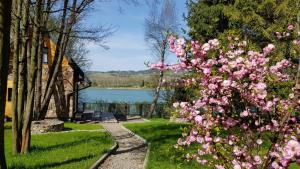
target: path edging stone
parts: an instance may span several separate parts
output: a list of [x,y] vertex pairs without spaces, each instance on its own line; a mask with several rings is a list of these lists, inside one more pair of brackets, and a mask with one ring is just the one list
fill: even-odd
[[143,168],[146,169],[148,166],[149,157],[150,155],[151,144],[150,141],[147,145],[147,149],[146,156],[144,161]]
[[121,126],[122,128],[127,131],[131,134],[135,136],[144,142],[144,144],[147,144],[148,146],[148,141],[142,137],[128,129],[122,125]]
[[99,129],[97,130],[69,130],[65,131],[53,132],[37,133],[30,133],[33,135],[38,135],[53,134],[61,134],[66,133],[81,132],[106,132],[106,130],[104,129]]
[[119,146],[117,142],[114,140],[115,142],[113,146],[108,150],[108,152],[103,155],[102,156],[102,157],[91,166],[90,169],[98,169],[99,166],[113,153],[117,150]]
[[151,122],[151,121],[145,118],[142,118],[143,120],[147,122]]

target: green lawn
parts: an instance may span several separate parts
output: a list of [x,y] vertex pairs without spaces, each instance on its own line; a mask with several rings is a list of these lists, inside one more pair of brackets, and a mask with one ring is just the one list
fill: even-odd
[[64,126],[66,129],[77,130],[96,130],[103,129],[103,127],[99,124],[80,124],[68,122],[66,122],[65,121]]
[[[81,124],[69,122],[65,122],[64,125],[65,129],[68,130],[94,130],[105,129],[99,124]],[[11,122],[6,122],[4,125],[6,129],[11,128]]]
[[[6,125],[7,129],[5,129],[5,145],[6,157],[9,169],[42,169],[46,168],[67,169],[72,169],[76,168],[81,169],[88,168],[95,162],[113,145],[113,141],[109,134],[102,132],[94,131],[96,132],[85,132],[81,131],[66,133],[54,133],[38,135],[32,135],[32,149],[29,155],[21,156],[13,156],[11,150],[11,130],[8,122]],[[73,129],[79,130],[90,130],[101,129],[101,125],[79,124],[73,124],[67,123],[66,127]]]
[[125,124],[124,126],[144,138],[151,143],[149,160],[147,168],[150,169],[186,169],[197,168],[201,167],[201,169],[207,169],[207,167],[200,166],[195,162],[186,162],[185,157],[186,152],[182,150],[175,149],[174,146],[176,144],[177,140],[181,135],[181,131],[180,129],[185,127],[188,125],[182,124],[171,123],[166,120],[159,119],[155,119],[150,122],[143,123],[129,124]]
[[11,128],[11,122],[5,122],[4,125],[5,129]]
[[[177,143],[177,139],[181,137],[181,129],[187,126],[186,124],[171,123],[167,120],[161,119],[154,119],[150,121],[152,122],[129,124],[124,124],[124,126],[147,140],[147,141],[151,143],[149,160],[147,168],[150,169],[190,169],[195,168],[208,169],[207,167],[201,166],[197,163],[195,161],[191,162],[187,162],[185,159],[185,155],[187,151],[176,149],[172,147]],[[288,169],[300,169],[296,164],[292,164]]]

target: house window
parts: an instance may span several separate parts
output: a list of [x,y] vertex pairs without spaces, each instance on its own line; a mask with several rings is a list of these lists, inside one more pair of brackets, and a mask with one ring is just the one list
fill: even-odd
[[44,47],[46,48],[43,48],[43,63],[46,64],[48,63],[48,48]]
[[9,103],[10,102],[12,101],[12,88],[8,88],[7,98],[9,99],[7,99]]

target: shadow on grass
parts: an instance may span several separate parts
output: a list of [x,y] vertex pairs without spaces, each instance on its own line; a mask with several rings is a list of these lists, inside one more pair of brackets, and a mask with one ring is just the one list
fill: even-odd
[[[138,133],[151,133],[153,134],[148,134],[146,139],[151,142],[155,142],[166,143],[171,141],[176,140],[182,136],[182,133],[180,132],[180,128],[188,127],[190,125],[182,124],[175,124],[171,123],[166,125],[167,124],[163,124],[157,123],[159,124],[154,124],[150,126],[141,126],[133,128],[133,132],[134,131]],[[135,129],[138,128],[137,130]],[[157,132],[152,132],[155,131]]]
[[68,127],[64,127],[63,131],[70,131],[74,129]]
[[14,164],[8,168],[11,169],[42,169],[47,168],[58,167],[64,165],[70,164],[76,162],[78,162],[90,159],[95,157],[95,155],[90,155],[86,156],[77,158],[70,159],[65,161],[59,162],[48,163],[34,166],[27,167],[22,163]]
[[189,125],[187,124],[167,123],[168,124],[164,123],[160,123],[159,121],[159,123],[151,125],[151,128],[157,128],[161,129],[165,130],[164,129],[168,130],[173,129],[177,129],[181,127],[188,127]]
[[64,144],[59,144],[47,146],[43,146],[33,145],[31,148],[32,152],[48,151],[52,151],[56,149],[63,149],[74,146],[77,146],[81,144],[85,144],[87,141],[91,142],[91,140],[100,140],[100,137],[88,137],[90,138],[85,138],[71,142],[63,143]]
[[175,140],[175,141],[174,145],[175,144],[177,140],[181,137],[181,134],[173,133],[175,134],[169,134],[159,135],[152,137],[151,136],[148,140],[151,142],[154,142],[167,143],[171,141]]
[[164,130],[171,131],[178,131],[178,129],[186,127],[190,126],[189,125],[181,124],[174,124],[170,123],[172,124],[156,124],[149,126],[146,125],[142,127],[145,127],[138,130],[141,131],[148,131],[153,130],[160,131]]
[[146,151],[146,149],[144,150],[141,149],[144,148],[149,144],[143,143],[140,145],[138,145],[132,148],[131,148],[124,150],[120,150],[113,153],[115,155],[125,153],[132,152],[136,150],[142,151]]

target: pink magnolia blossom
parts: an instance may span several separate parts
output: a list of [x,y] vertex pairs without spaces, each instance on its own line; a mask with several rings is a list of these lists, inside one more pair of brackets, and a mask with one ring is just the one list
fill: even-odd
[[173,107],[176,108],[178,108],[180,104],[178,103],[180,102],[175,102],[177,103],[173,103]]
[[186,42],[184,38],[178,38],[180,39],[176,39],[178,40],[176,41],[178,45],[182,45],[181,46],[185,45]]
[[249,116],[249,112],[250,111],[246,110],[240,113],[241,118],[242,117],[246,117]]
[[292,159],[295,156],[300,156],[300,144],[299,142],[294,140],[290,140],[290,142],[289,140],[283,150],[284,158],[288,159]]
[[295,26],[291,24],[289,25],[288,26],[288,30],[292,30],[296,27]]
[[257,139],[256,142],[259,146],[260,145],[263,143],[262,139]]
[[274,50],[275,50],[275,46],[272,44],[268,44],[268,46],[263,49],[265,55],[267,55]]
[[[168,39],[171,50],[178,57],[179,63],[168,65],[159,63],[151,67],[161,69],[179,70],[187,72],[192,71],[197,73],[197,76],[181,80],[184,86],[192,86],[199,90],[199,95],[194,101],[188,102],[177,102],[173,104],[180,116],[191,123],[191,130],[183,134],[182,138],[179,139],[175,147],[196,144],[201,145],[196,153],[186,155],[189,160],[194,159],[201,164],[207,165],[219,169],[224,169],[226,164],[229,168],[240,169],[248,169],[263,168],[265,164],[269,169],[284,169],[288,167],[292,161],[300,161],[300,124],[291,112],[300,112],[300,93],[293,86],[288,92],[289,97],[285,98],[269,91],[273,88],[270,84],[276,84],[291,80],[290,76],[286,74],[293,66],[289,60],[285,59],[274,63],[272,59],[278,49],[273,44],[269,44],[260,51],[248,50],[246,42],[240,41],[238,38],[228,37],[229,43],[226,49],[222,48],[220,40],[214,39],[210,40],[206,43],[201,44],[196,40],[189,41],[183,38],[177,39],[173,36]],[[275,32],[276,36],[280,39],[287,37],[292,38],[293,25],[289,25],[287,32]],[[262,151],[262,143],[271,150],[268,152]],[[272,133],[268,142],[264,136],[265,133]],[[273,139],[277,134],[281,136],[276,139]],[[208,160],[206,158],[208,154],[212,158]],[[296,38],[295,43],[296,46],[298,42]],[[271,142],[271,146],[267,144]],[[222,153],[218,152],[222,149]]]
[[215,165],[215,168],[218,169],[225,169],[225,167],[221,165]]

